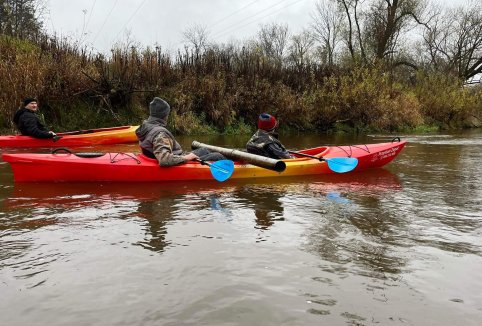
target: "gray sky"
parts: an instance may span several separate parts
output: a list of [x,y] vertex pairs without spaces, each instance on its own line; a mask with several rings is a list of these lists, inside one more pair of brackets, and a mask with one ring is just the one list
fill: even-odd
[[[50,33],[55,32],[58,36],[68,37],[99,52],[109,51],[113,44],[120,41],[124,42],[129,34],[130,39],[138,42],[143,46],[153,46],[157,44],[166,49],[174,50],[183,46],[182,32],[194,24],[199,24],[206,27],[209,32],[210,40],[219,43],[233,40],[241,40],[254,36],[259,29],[260,24],[265,24],[274,22],[288,25],[290,32],[296,33],[309,26],[311,19],[311,14],[315,8],[316,0],[47,0],[47,12],[45,16],[45,26]],[[431,0],[435,2],[466,3],[464,0]]]

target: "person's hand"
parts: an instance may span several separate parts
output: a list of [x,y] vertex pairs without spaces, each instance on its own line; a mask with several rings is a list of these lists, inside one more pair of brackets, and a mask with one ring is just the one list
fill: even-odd
[[184,156],[183,157],[184,160],[187,161],[191,161],[196,159],[200,159],[199,158],[196,154],[192,153],[190,153]]
[[62,138],[61,136],[57,136],[57,134],[55,132],[51,131],[49,131],[49,135],[50,133],[53,137],[52,136],[53,142],[56,142]]

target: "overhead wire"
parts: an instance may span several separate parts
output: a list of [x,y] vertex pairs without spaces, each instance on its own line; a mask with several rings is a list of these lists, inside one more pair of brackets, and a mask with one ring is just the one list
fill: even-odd
[[95,7],[96,1],[97,0],[94,0],[93,4],[92,5],[90,10],[89,15],[87,22],[88,23],[85,23],[82,29],[82,31],[80,37],[79,43],[82,43],[83,39],[86,34],[86,31],[89,24],[92,16],[93,8]]
[[124,29],[129,23],[137,13],[140,9],[145,3],[148,0],[143,0],[142,2],[137,8],[124,25],[119,31],[115,37],[114,40],[117,39]]
[[[242,24],[246,22],[239,22],[222,31],[218,33],[213,35],[213,38],[218,38],[227,34],[228,34],[234,30],[238,30],[261,20],[267,17],[277,13],[286,8],[290,6],[305,0],[296,0],[296,1],[289,3],[286,5],[276,10],[271,12],[268,14],[250,21],[248,23],[244,24]],[[288,0],[283,0],[274,5],[271,6],[263,10],[252,16],[250,17],[252,18],[258,16],[263,13],[270,9],[279,5]]]
[[[218,38],[237,30],[245,28],[245,27],[262,20],[265,18],[275,14],[288,7],[298,3],[305,0],[297,0],[289,3],[284,6],[269,13],[261,17],[257,17],[261,14],[271,9],[280,5],[289,0],[282,0],[277,3],[270,6],[258,12],[250,17],[250,21],[246,23],[246,21],[240,21],[219,32],[214,34],[212,38]],[[235,15],[256,3],[261,0],[256,0],[249,3],[243,7],[229,14],[217,21],[213,23],[210,27],[215,26],[229,18]],[[148,0],[143,0],[116,35],[114,39],[117,39],[124,29],[131,21],[147,1]],[[93,44],[100,34],[116,6],[119,0],[116,0],[114,4],[110,10],[100,28],[97,32],[92,42]],[[91,12],[88,19],[87,24],[88,25],[92,16],[92,11],[97,1],[95,0],[91,8]],[[255,17],[259,18],[253,19]]]
[[116,0],[114,4],[106,17],[101,27],[97,32],[92,42],[93,44],[97,38],[105,25],[107,21],[117,4],[119,0]]
[[92,17],[93,10],[95,6],[96,2],[96,0],[94,0],[93,5],[91,7],[88,20],[86,24],[86,30],[88,26]]
[[[251,18],[255,17],[275,7],[288,0],[281,0],[281,1],[266,8],[258,12],[250,17]],[[240,21],[237,21],[239,22],[233,24],[227,28],[227,30],[230,30],[239,25],[243,24],[246,21],[244,20]],[[223,30],[219,32],[214,34],[214,38],[215,37],[219,34],[223,34],[226,30],[226,29],[223,29]]]
[[[213,27],[224,21],[229,18],[242,11],[252,5],[260,1],[261,0],[256,0],[249,3],[243,7],[229,14],[217,21],[211,24],[207,27],[208,29]],[[184,43],[185,42],[181,41],[176,44],[179,45],[180,45]],[[282,0],[285,1],[287,0]]]
[[210,25],[211,28],[216,25],[220,23],[221,22],[225,21],[227,18],[231,17],[257,2],[261,1],[259,0],[255,0],[241,8],[231,13],[219,20]]

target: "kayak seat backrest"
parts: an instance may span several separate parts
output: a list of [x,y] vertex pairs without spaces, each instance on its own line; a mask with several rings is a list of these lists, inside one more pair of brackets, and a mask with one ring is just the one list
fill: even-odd
[[86,158],[93,158],[100,157],[105,155],[105,153],[97,152],[90,152],[78,153],[74,153],[70,150],[67,148],[55,148],[51,153],[55,155],[55,154],[60,153],[64,153],[73,154],[79,157]]
[[84,153],[75,153],[73,154],[79,157],[86,158],[95,158],[100,157],[105,155],[107,153],[93,152],[86,152]]

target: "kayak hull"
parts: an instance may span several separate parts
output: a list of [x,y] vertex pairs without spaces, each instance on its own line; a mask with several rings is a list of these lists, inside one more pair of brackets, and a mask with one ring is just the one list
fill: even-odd
[[[15,182],[148,182],[202,180],[212,180],[213,178],[209,167],[196,162],[190,162],[182,165],[170,167],[159,167],[157,161],[141,154],[127,153],[107,153],[97,157],[80,157],[71,153],[43,154],[9,154],[2,155],[4,161],[9,162],[12,168]],[[406,142],[393,142],[365,145],[335,146],[325,146],[303,150],[302,153],[328,158],[335,157],[353,157],[358,159],[358,165],[353,171],[360,171],[384,166],[393,160],[405,146]],[[284,160],[286,167],[285,171],[280,173],[243,162],[235,162],[234,172],[230,179],[264,178],[270,177],[312,175],[333,173],[325,162],[309,158],[302,157]]]
[[42,147],[46,148],[51,147],[74,147],[98,145],[103,145],[138,142],[135,131],[139,126],[120,126],[122,127],[103,128],[87,130],[83,130],[61,133],[56,134],[61,137],[57,142],[52,139],[40,139],[27,136],[18,135],[0,136],[0,147],[17,148],[38,148]]

